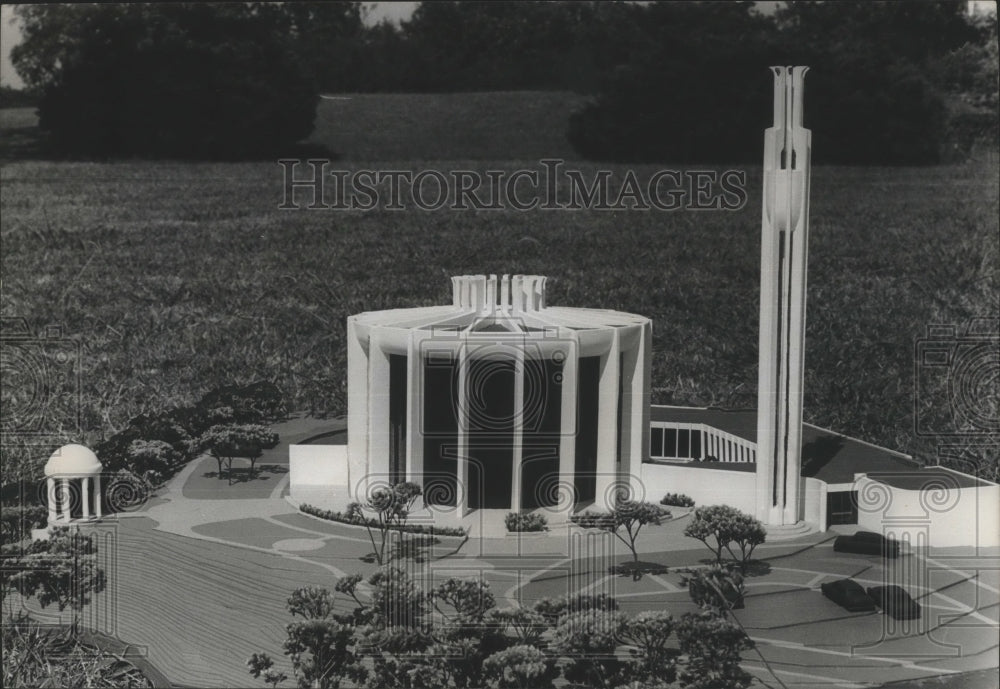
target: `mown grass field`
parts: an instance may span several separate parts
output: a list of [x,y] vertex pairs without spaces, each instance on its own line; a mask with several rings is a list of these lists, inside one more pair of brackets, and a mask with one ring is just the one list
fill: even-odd
[[[111,432],[133,415],[193,400],[219,384],[269,378],[286,389],[298,408],[342,414],[345,404],[345,317],[358,311],[446,303],[450,298],[450,275],[464,273],[537,273],[549,275],[549,304],[613,308],[647,315],[654,320],[654,402],[755,406],[761,178],[759,168],[746,168],[749,203],[740,211],[307,211],[281,211],[283,174],[276,162],[196,163],[153,161],[79,162],[10,158],[0,168],[2,316],[25,318],[32,333],[54,324],[80,344],[84,440]],[[969,166],[898,169],[817,167],[813,170],[806,367],[806,420],[932,460],[936,442],[914,433],[915,409],[947,423],[948,397],[915,399],[914,345],[932,323],[956,323],[999,314],[997,169]],[[315,140],[344,155],[334,166],[346,169],[516,169],[546,156],[571,158],[562,133],[572,97],[558,94],[490,94],[474,96],[363,96],[351,101],[323,100]],[[0,114],[5,144],[27,137],[30,119],[15,111]],[[664,165],[633,168],[643,180]],[[574,162],[589,180],[598,166]],[[612,166],[613,178],[621,180],[629,166]]]

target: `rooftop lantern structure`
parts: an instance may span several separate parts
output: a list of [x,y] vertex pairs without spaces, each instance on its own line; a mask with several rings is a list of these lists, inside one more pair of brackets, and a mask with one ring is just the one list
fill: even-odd
[[[59,526],[68,525],[77,521],[89,521],[102,518],[101,491],[101,474],[103,467],[95,453],[83,445],[69,444],[58,449],[51,455],[44,468],[47,484],[48,526]],[[74,516],[75,508],[79,508],[79,517]]]

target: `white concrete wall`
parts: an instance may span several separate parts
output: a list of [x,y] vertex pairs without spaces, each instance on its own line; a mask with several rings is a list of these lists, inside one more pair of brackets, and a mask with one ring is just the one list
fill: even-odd
[[348,487],[350,483],[348,452],[347,446],[339,445],[290,445],[289,450],[290,467],[289,494],[296,505],[306,503],[325,509],[343,510],[351,500],[348,494]]
[[752,472],[687,467],[682,465],[643,463],[641,479],[645,494],[644,501],[658,503],[666,493],[682,493],[691,497],[698,506],[725,504],[754,515],[755,507],[756,475]]
[[904,538],[914,545],[922,543],[937,547],[971,546],[982,547],[1000,547],[1000,486],[990,483],[986,486],[919,491],[895,488],[858,474],[856,482],[859,505],[859,529],[883,533],[896,538]]
[[803,488],[802,492],[803,500],[802,508],[804,521],[812,527],[821,532],[826,531],[828,527],[827,522],[827,484],[821,480],[807,477],[802,479]]

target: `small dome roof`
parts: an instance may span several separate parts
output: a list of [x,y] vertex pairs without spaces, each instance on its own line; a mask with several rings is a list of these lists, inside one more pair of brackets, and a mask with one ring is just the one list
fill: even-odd
[[55,451],[48,460],[44,468],[44,475],[51,476],[89,475],[100,473],[103,468],[95,453],[85,446],[77,444],[68,444]]

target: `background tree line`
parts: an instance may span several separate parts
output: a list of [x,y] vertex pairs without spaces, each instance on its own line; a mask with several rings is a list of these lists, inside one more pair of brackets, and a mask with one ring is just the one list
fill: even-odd
[[288,145],[309,135],[320,92],[451,92],[503,90],[571,90],[591,96],[568,124],[567,135],[578,153],[592,159],[631,162],[744,162],[758,159],[760,132],[770,121],[769,64],[808,64],[807,125],[815,130],[816,163],[921,164],[959,157],[978,139],[996,140],[997,94],[996,17],[969,17],[964,0],[936,0],[924,2],[792,2],[767,15],[750,2],[421,2],[408,21],[367,25],[361,2],[204,4],[200,3],[21,6],[17,11],[25,41],[14,49],[11,60],[29,88],[39,93],[40,124],[61,150],[89,153],[215,156],[252,153]]

